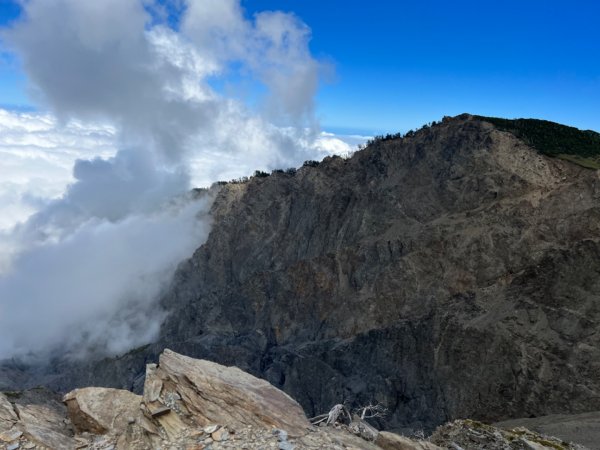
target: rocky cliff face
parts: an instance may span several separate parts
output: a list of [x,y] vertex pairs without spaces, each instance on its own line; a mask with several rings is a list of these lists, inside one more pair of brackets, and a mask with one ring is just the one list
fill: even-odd
[[144,363],[153,360],[166,345],[185,354],[237,366],[270,381],[298,400],[309,416],[325,412],[335,403],[364,404],[374,400],[386,404],[391,413],[384,425],[390,428],[429,428],[458,416],[493,421],[509,418],[600,409],[600,180],[597,172],[541,155],[512,135],[465,114],[420,131],[410,137],[376,142],[349,159],[327,158],[317,167],[302,167],[294,176],[283,173],[221,187],[213,208],[214,225],[208,241],[179,270],[162,303],[170,312],[157,343],[95,366],[70,371],[58,364],[57,375],[43,380],[64,391],[76,385],[98,384],[142,390]]

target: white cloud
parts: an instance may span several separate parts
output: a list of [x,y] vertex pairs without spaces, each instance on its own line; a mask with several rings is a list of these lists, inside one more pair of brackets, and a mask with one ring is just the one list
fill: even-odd
[[[0,213],[11,214],[0,226],[0,358],[28,352],[46,353],[57,347],[74,356],[91,348],[100,353],[116,353],[154,338],[163,314],[156,310],[157,300],[177,265],[202,243],[210,227],[206,214],[211,202],[186,198],[190,186],[247,175],[256,169],[286,168],[333,153],[346,153],[351,150],[345,139],[319,134],[313,112],[320,65],[307,48],[311,30],[295,16],[277,12],[258,13],[252,20],[244,17],[238,0],[199,0],[188,3],[180,32],[152,20],[147,11],[149,0],[29,0],[23,3],[24,17],[2,35],[20,59],[30,81],[31,91],[50,114],[0,112]],[[227,77],[232,64],[242,68],[239,75],[262,84],[267,92],[258,110],[238,99],[224,97],[211,89],[208,78]]]
[[[62,125],[52,114],[15,112],[0,109],[0,233],[6,233],[18,223],[24,221],[51,201],[60,198],[65,192],[68,185],[76,181],[73,175],[73,168],[77,160],[88,161],[98,157],[107,159],[115,156],[117,145],[116,131],[113,126],[72,121]],[[193,137],[189,154],[189,170],[192,187],[206,187],[217,180],[228,180],[252,174],[256,169],[267,170],[299,166],[305,159],[318,159],[335,154],[343,156],[348,155],[369,138],[368,136],[338,135],[322,131],[314,141],[310,132],[306,132],[307,140],[296,139],[298,131],[294,129],[281,129],[269,124],[258,116],[240,117],[242,112],[225,114],[210,141],[203,135]],[[284,145],[274,145],[285,138],[287,132],[290,144],[298,148],[295,152],[287,152]],[[8,253],[0,238],[0,274]]]
[[25,220],[43,204],[51,199],[60,197],[68,184],[74,181],[72,171],[75,160],[99,157],[107,158],[115,154],[115,128],[107,125],[89,124],[73,121],[63,126],[50,114],[12,112],[0,109],[0,232],[8,230],[17,223]]
[[161,211],[147,214],[133,214],[118,223],[102,219],[89,220],[62,240],[27,249],[17,256],[9,273],[0,279],[0,291],[2,298],[0,305],[0,355],[12,355],[27,356],[30,351],[46,353],[60,348],[67,356],[80,357],[91,351],[114,354],[145,343],[154,337],[165,312],[156,306],[156,296],[169,280],[182,257],[187,256],[207,237],[208,223],[195,215],[207,209],[208,199],[199,202],[182,199],[164,206]]

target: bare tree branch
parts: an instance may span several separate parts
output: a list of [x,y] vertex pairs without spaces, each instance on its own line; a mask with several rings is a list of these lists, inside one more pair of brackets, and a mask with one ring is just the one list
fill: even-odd
[[387,408],[380,404],[375,404],[370,403],[370,404],[359,408],[354,412],[363,420],[371,418],[378,418],[385,417],[388,411]]

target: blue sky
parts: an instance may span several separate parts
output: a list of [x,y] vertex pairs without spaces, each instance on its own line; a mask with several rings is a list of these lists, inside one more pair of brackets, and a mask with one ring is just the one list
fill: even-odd
[[[531,0],[492,2],[465,0],[446,1],[334,0],[244,0],[243,4],[250,16],[257,11],[278,9],[295,12],[312,30],[311,49],[316,56],[335,65],[335,74],[321,87],[317,100],[317,114],[324,128],[336,132],[374,133],[406,130],[439,118],[464,112],[507,117],[537,117],[600,131],[600,2],[589,0],[554,1]],[[24,77],[10,56],[5,54],[0,65],[0,105],[28,106]],[[0,23],[6,23],[18,15],[18,7],[9,0],[1,0],[0,5]]]

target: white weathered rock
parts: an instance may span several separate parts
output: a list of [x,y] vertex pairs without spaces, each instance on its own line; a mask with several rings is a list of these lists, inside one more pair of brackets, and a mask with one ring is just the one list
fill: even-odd
[[525,438],[521,438],[520,441],[523,445],[524,443],[524,448],[528,450],[555,450],[556,448],[557,447],[552,447],[531,441]]

